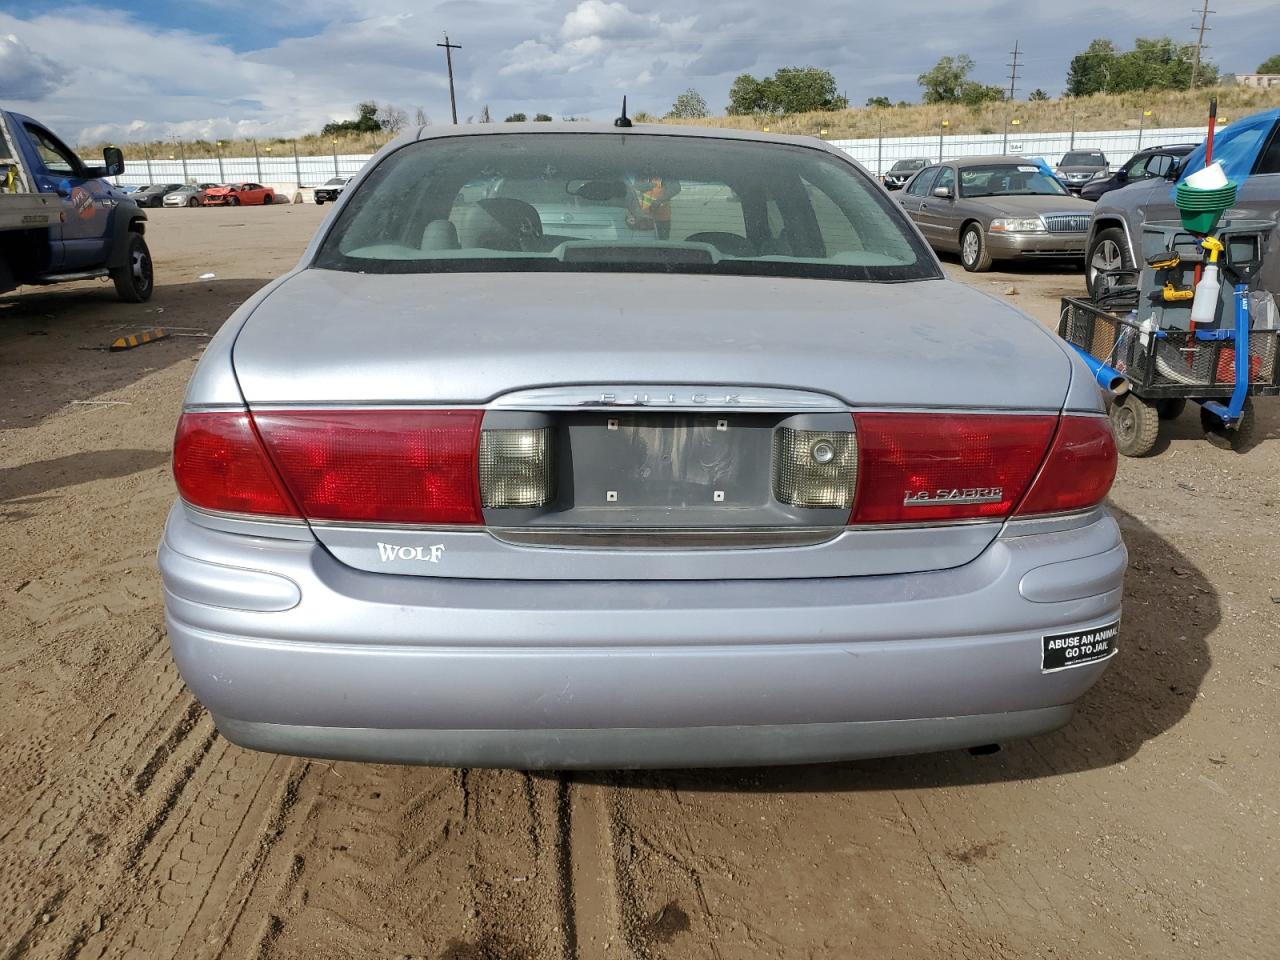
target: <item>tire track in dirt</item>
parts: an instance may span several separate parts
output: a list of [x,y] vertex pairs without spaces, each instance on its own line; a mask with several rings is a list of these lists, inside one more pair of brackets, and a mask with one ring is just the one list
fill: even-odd
[[575,927],[575,949],[578,960],[595,960],[606,957],[634,960],[637,956],[624,930],[624,902],[619,893],[614,822],[614,790],[611,786],[582,782],[579,778],[565,788],[569,828],[567,834],[567,877],[563,884],[569,898]]
[[210,957],[300,958],[367,955],[372,949],[389,955],[466,960],[573,959],[572,913],[566,904],[562,863],[568,849],[565,797],[556,782],[509,771],[403,768],[341,763],[294,761],[308,772],[298,778],[289,811],[255,870],[257,878],[220,929],[218,948]]
[[[719,960],[718,932],[704,893],[701,876],[694,857],[659,844],[652,835],[656,829],[680,830],[688,842],[686,813],[679,808],[678,795],[670,791],[676,802],[674,812],[665,802],[654,803],[654,794],[636,789],[646,774],[624,773],[605,780],[608,851],[611,857],[618,929],[631,956],[638,960],[655,960],[662,957],[709,956]],[[688,953],[696,944],[698,952]]]
[[[13,812],[0,829],[0,914],[11,919],[26,915],[52,888],[73,888],[84,881],[83,874],[111,853],[136,817],[141,800],[132,779],[161,749],[170,755],[193,728],[189,715],[191,702],[171,665],[140,670],[103,700],[104,717],[79,717],[79,730],[50,732],[34,741],[42,745],[60,743],[56,757],[47,755],[40,780],[30,785],[21,799],[5,806]],[[74,916],[59,916],[59,923],[45,929],[31,948],[60,937],[63,920],[74,925]],[[155,710],[137,711],[138,702],[157,705]],[[157,638],[147,653],[157,653],[162,640]],[[79,907],[78,898],[70,899],[68,910]],[[1,930],[11,936],[7,922]]]

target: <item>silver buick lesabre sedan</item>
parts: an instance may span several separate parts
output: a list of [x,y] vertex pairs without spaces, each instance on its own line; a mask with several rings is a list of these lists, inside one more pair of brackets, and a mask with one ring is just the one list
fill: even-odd
[[608,127],[577,123],[430,128],[389,144],[348,187],[296,268],[245,302],[211,342],[191,381],[174,444],[178,495],[160,549],[169,635],[181,674],[230,741],[259,750],[350,760],[527,768],[698,766],[820,761],[978,746],[1059,728],[1116,651],[1126,550],[1103,501],[1115,473],[1116,451],[1097,385],[1082,362],[1034,320],[946,278],[921,235],[873,178],[838,151],[813,140],[681,127]]

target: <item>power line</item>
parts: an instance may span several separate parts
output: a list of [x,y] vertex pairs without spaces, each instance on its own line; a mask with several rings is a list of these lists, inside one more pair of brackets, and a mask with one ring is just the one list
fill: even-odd
[[1015,46],[1011,54],[1012,62],[1007,64],[1010,68],[1010,73],[1009,77],[1010,81],[1008,98],[1011,102],[1014,99],[1018,69],[1020,65],[1019,60],[1020,53],[1019,48],[1019,41],[1015,40]]
[[[1208,4],[1210,0],[1205,0],[1202,9],[1198,11],[1193,9],[1193,13],[1200,13],[1200,20],[1195,48],[1192,74],[1189,88],[1194,89],[1199,75],[1203,50],[1208,47],[1204,43],[1204,35],[1206,31],[1213,29],[1206,25],[1208,16],[1216,11],[1210,10]],[[1196,31],[1194,24],[1191,29]]]
[[445,48],[446,52],[450,97],[451,101],[452,121],[454,125],[458,125],[458,121],[451,54],[453,49],[461,49],[461,45],[450,44],[447,32],[444,37],[444,42],[436,44],[438,47]]

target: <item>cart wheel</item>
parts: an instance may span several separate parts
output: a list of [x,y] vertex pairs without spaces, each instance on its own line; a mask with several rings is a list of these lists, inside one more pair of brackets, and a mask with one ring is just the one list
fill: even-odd
[[1186,407],[1187,401],[1185,398],[1167,398],[1156,402],[1159,419],[1167,421],[1176,419],[1182,414]]
[[1217,415],[1201,406],[1200,417],[1206,440],[1219,449],[1230,449],[1240,452],[1245,452],[1253,446],[1255,441],[1256,423],[1252,399],[1246,396],[1239,421],[1234,429],[1228,429]]
[[1143,457],[1150,453],[1157,440],[1159,428],[1159,416],[1157,406],[1130,393],[1112,404],[1110,415],[1115,435],[1118,452],[1126,457]]

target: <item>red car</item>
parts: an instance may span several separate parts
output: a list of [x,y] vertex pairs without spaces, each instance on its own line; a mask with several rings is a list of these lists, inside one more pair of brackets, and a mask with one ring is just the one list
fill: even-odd
[[202,202],[206,205],[225,205],[230,206],[264,204],[268,205],[276,202],[273,190],[256,183],[240,183],[212,187],[205,190]]

